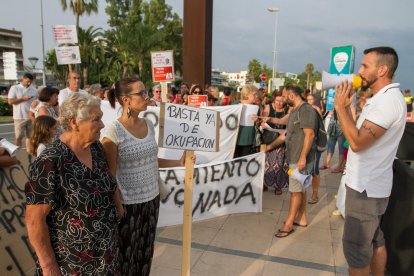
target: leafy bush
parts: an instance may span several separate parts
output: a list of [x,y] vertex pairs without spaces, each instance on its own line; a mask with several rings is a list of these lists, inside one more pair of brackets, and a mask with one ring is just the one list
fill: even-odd
[[3,98],[0,98],[0,116],[12,116],[12,106],[8,105],[7,100]]

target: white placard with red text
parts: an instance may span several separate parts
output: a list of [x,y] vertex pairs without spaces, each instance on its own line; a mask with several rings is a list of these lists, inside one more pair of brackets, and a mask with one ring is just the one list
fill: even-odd
[[54,27],[53,25],[53,30],[55,38],[55,40],[58,45],[63,44],[77,44],[78,42],[77,32],[76,27],[75,25],[55,25]]
[[167,51],[151,52],[151,63],[153,79],[153,82],[169,82],[174,81],[175,78],[174,73],[174,60],[173,53],[172,49]]

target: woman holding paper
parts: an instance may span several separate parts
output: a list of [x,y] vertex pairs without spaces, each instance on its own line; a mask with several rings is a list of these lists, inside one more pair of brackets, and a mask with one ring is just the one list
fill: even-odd
[[[271,187],[275,189],[275,195],[282,195],[282,188],[288,187],[288,176],[287,172],[289,168],[285,143],[280,146],[266,153],[265,171],[264,180],[265,187]],[[276,118],[280,119],[289,116],[288,113],[289,109],[281,95],[276,95],[272,103],[266,105],[264,110],[263,115],[272,118]],[[286,129],[286,124],[276,124],[269,120],[267,123],[263,121],[262,126],[264,129],[264,135],[272,134],[274,130]],[[269,141],[270,144],[273,141]],[[273,138],[276,139],[277,136]]]
[[253,85],[249,84],[243,87],[240,93],[241,95],[241,104],[244,104],[242,111],[241,119],[239,129],[235,152],[235,158],[240,157],[248,155],[253,153],[253,148],[255,141],[255,123],[252,119],[252,116],[257,118],[257,115],[259,108],[256,103],[258,96],[257,88]]
[[154,126],[150,120],[138,117],[139,113],[147,109],[148,99],[144,84],[135,78],[127,78],[116,82],[114,87],[109,91],[108,96],[110,104],[114,109],[116,100],[122,105],[122,116],[108,125],[105,129],[102,140],[109,165],[110,171],[117,179],[120,188],[123,206],[121,211],[122,217],[119,226],[121,275],[149,275],[154,251],[154,243],[160,203],[158,180],[158,167],[171,167],[184,166],[185,154],[178,160],[169,160],[157,158],[158,148],[155,138]]

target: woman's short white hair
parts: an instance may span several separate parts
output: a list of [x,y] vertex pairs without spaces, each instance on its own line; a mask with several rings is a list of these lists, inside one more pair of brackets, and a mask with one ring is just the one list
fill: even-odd
[[63,102],[60,108],[60,112],[59,119],[60,124],[65,131],[71,131],[70,122],[71,118],[74,118],[76,122],[84,121],[90,119],[90,112],[92,108],[99,107],[100,109],[100,99],[96,97],[86,93],[78,92],[71,92],[68,96]]
[[241,95],[241,99],[243,100],[247,100],[250,94],[256,93],[257,91],[257,87],[256,87],[252,84],[246,84],[242,89],[240,93]]

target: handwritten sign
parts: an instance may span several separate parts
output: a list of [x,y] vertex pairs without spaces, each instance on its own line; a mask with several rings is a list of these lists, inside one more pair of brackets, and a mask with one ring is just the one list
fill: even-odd
[[162,103],[160,111],[160,119],[159,146],[167,148],[214,152],[219,151],[219,139],[220,117],[219,112],[213,110],[196,108],[168,103]]
[[151,63],[153,78],[153,82],[161,82],[174,81],[175,77],[174,76],[174,67],[173,50],[168,50],[170,51],[151,52]]
[[17,68],[16,53],[14,52],[3,52],[3,59],[4,75],[4,79],[7,80],[17,80]]
[[[224,215],[237,213],[252,212],[262,212],[262,194],[265,160],[265,153],[257,153],[245,157],[195,166],[193,180],[193,196],[192,213],[193,221],[200,221]],[[157,226],[160,227],[181,224],[183,223],[182,210],[184,203],[184,183],[185,171],[181,168],[166,168],[159,170],[162,185],[169,191],[167,197],[161,201],[159,217]]]
[[79,46],[65,46],[63,47],[55,47],[56,55],[58,64],[60,65],[69,64],[77,64],[81,63],[80,53],[79,48]]
[[12,166],[0,169],[0,253],[0,275],[33,275],[35,267],[35,256],[28,239],[24,217],[25,211],[25,201],[24,184],[28,181],[29,169],[29,164],[32,163],[32,156],[28,155],[26,151],[22,150],[17,155],[19,163]]
[[205,107],[209,105],[207,103],[208,99],[207,95],[189,95],[188,98],[188,104],[189,106],[198,107]]
[[56,43],[59,44],[77,44],[78,42],[76,26],[74,25],[55,25],[54,27],[53,25],[53,30],[55,38]]

